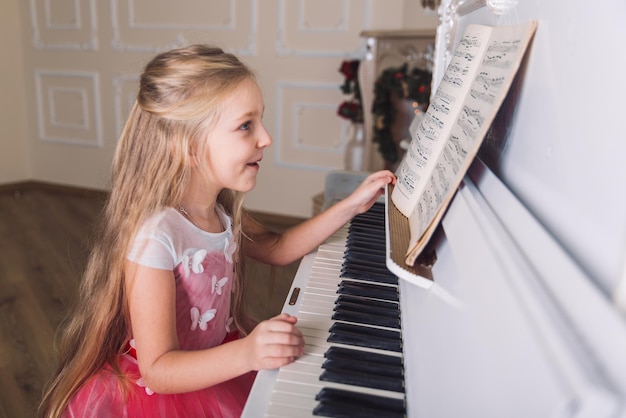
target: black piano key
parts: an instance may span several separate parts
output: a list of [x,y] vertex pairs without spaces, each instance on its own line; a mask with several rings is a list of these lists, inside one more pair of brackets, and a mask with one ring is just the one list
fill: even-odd
[[350,348],[337,346],[331,346],[324,354],[325,358],[332,359],[351,359],[357,361],[367,362],[379,365],[384,369],[403,368],[403,362],[401,357]]
[[401,357],[392,356],[384,354],[344,347],[333,346],[323,354],[326,359],[342,365],[349,370],[359,371],[365,373],[369,373],[404,380],[404,365]]
[[350,311],[372,316],[382,316],[392,318],[400,318],[400,312],[397,305],[396,306],[390,305],[389,307],[385,306],[374,306],[365,302],[369,301],[364,299],[358,302],[343,300],[336,300],[334,311]]
[[379,363],[350,358],[340,357],[335,358],[333,357],[325,360],[322,366],[323,369],[339,372],[343,370],[361,373],[374,378],[384,378],[396,382],[388,384],[396,389],[387,389],[389,390],[402,392],[404,389],[403,381],[404,373],[402,365],[395,366],[387,365],[382,365]]
[[378,316],[356,312],[344,309],[336,309],[331,318],[335,320],[369,325],[373,325],[390,328],[400,329],[400,322],[399,318],[395,318],[383,316]]
[[352,226],[357,229],[360,228],[366,229],[367,228],[374,230],[379,230],[384,229],[385,225],[384,224],[384,219],[377,219],[374,217],[367,218],[361,218],[351,225]]
[[399,304],[395,302],[371,299],[371,298],[353,296],[349,295],[339,295],[334,302],[336,306],[346,306],[362,312],[370,312],[373,314],[379,314],[393,316],[400,316]]
[[396,302],[380,300],[373,299],[365,297],[353,296],[352,295],[340,294],[335,301],[335,304],[348,303],[356,304],[365,306],[373,309],[377,308],[381,308],[389,310],[399,311],[399,304]]
[[389,330],[370,327],[354,324],[335,322],[329,330],[330,335],[327,340],[329,342],[377,349],[398,352],[402,352],[402,342],[400,336],[400,332],[393,330]]
[[347,370],[325,370],[320,376],[319,380],[329,382],[345,384],[347,385],[372,388],[397,392],[404,392],[402,381],[403,380],[390,378],[382,376],[378,376]]
[[[384,224],[384,220],[378,220],[374,218],[362,218],[352,222],[348,228],[348,231],[356,231],[354,230],[363,231],[384,230],[385,226]],[[380,235],[377,236],[380,237]]]
[[358,253],[350,251],[344,254],[344,262],[343,267],[345,268],[349,267],[360,268],[375,271],[381,274],[389,275],[391,274],[385,266],[386,259],[385,255],[369,254]]
[[358,216],[353,220],[352,224],[357,226],[366,225],[371,225],[381,227],[379,226],[384,226],[384,213],[382,217],[375,213],[365,213],[361,215],[363,216]]
[[377,266],[373,263],[366,261],[353,258],[344,263],[340,271],[352,274],[359,274],[377,276],[383,277],[383,278],[396,276],[388,271]]
[[388,273],[388,270],[384,268],[381,268],[381,266],[385,266],[386,260],[386,256],[383,254],[376,254],[354,251],[356,250],[349,250],[344,253],[344,259],[346,263],[351,263],[364,265],[368,265]]
[[346,281],[342,281],[336,293],[357,296],[367,297],[392,301],[399,301],[398,290],[394,287],[387,286],[370,283],[363,283]]
[[368,394],[364,394],[335,388],[324,388],[317,394],[316,398],[319,402],[313,412],[314,415],[319,416],[342,418],[344,417],[349,418],[357,417],[370,418],[398,418],[405,417],[406,409],[404,400],[396,399],[380,396]]
[[[373,245],[377,247],[386,245],[386,239],[379,234],[384,234],[384,231],[376,231],[369,229],[356,229],[349,231],[350,239],[353,241],[369,242]],[[346,245],[349,243],[346,241]]]
[[340,270],[340,277],[347,279],[359,280],[377,283],[382,283],[396,285],[398,282],[396,276],[392,275],[387,275],[379,274],[375,272],[368,272],[351,268],[350,268]]
[[352,220],[348,229],[353,228],[364,228],[368,227],[380,229],[385,227],[385,218],[377,219],[375,215],[369,214],[366,216],[360,216]]
[[378,241],[370,240],[360,240],[352,236],[350,236],[346,241],[346,248],[379,253],[386,254],[386,244],[385,240],[376,240]]
[[384,219],[385,208],[383,203],[376,203],[367,211],[363,213],[356,215],[355,217],[359,222],[363,219],[367,219],[372,218],[377,220],[382,218]]

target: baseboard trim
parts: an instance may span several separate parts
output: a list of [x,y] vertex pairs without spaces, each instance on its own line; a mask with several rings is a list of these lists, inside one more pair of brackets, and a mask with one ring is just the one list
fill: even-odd
[[15,183],[1,184],[0,187],[0,193],[19,193],[32,190],[53,192],[58,193],[76,195],[90,197],[106,198],[108,195],[108,191],[104,190],[93,189],[75,186],[64,185],[39,181],[24,181]]
[[[108,191],[73,186],[63,185],[38,181],[24,181],[5,184],[0,184],[0,193],[7,193],[18,194],[29,191],[43,191],[81,196],[86,197],[97,198],[103,200],[108,197]],[[306,220],[306,218],[256,211],[250,211],[251,215],[262,224],[280,229],[284,229],[299,224]]]

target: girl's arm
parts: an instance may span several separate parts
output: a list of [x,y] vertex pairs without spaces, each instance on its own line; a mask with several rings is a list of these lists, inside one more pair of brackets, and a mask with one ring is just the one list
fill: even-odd
[[260,323],[247,337],[205,350],[185,351],[179,349],[176,330],[175,291],[174,275],[171,271],[151,268],[127,261],[126,272],[126,288],[133,335],[135,340],[138,363],[143,380],[150,389],[158,393],[179,393],[197,390],[208,387],[254,370],[280,367],[293,361],[295,357],[302,355],[304,342],[300,332],[295,326],[296,318],[283,314]]
[[265,263],[275,265],[286,265],[297,260],[314,249],[356,215],[367,211],[384,192],[384,186],[390,183],[395,184],[396,179],[392,172],[386,170],[382,170],[369,175],[353,193],[344,199],[338,202],[320,214],[297,225],[287,230],[281,234],[273,232],[253,220],[250,216],[245,216],[243,228],[248,239],[244,237],[244,247],[246,255]]

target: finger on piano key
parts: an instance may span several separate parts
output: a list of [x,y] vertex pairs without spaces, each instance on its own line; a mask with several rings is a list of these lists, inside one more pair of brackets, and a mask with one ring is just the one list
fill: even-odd
[[328,342],[329,333],[309,328],[303,328],[302,331],[305,341],[304,351],[305,355],[311,354],[323,357],[326,351],[334,347],[347,348],[372,353],[393,356],[401,356],[401,352],[395,351],[391,351],[373,347],[348,345],[340,342]]

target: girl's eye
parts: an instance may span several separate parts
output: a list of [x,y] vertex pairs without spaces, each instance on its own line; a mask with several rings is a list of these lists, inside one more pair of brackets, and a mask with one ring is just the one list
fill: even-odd
[[242,130],[246,131],[250,129],[250,124],[252,123],[248,121],[248,122],[243,123],[239,128],[241,130]]

